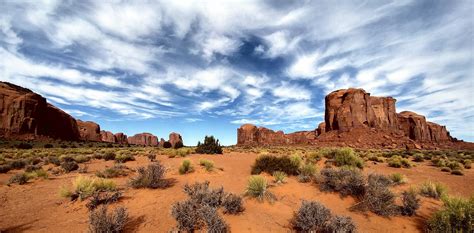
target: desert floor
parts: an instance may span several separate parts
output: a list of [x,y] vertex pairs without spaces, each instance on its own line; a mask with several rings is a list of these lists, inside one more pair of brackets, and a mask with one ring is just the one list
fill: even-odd
[[[187,198],[182,189],[184,184],[199,181],[210,181],[212,187],[224,186],[225,191],[241,194],[244,192],[250,173],[251,166],[258,155],[253,153],[242,153],[233,152],[222,155],[189,155],[185,158],[169,158],[165,155],[156,156],[168,169],[166,177],[175,180],[174,186],[164,189],[133,189],[127,186],[128,179],[136,174],[132,173],[127,177],[113,179],[124,192],[124,196],[116,205],[122,205],[128,208],[131,220],[127,230],[131,232],[167,232],[177,224],[171,215],[171,204]],[[285,184],[269,188],[279,199],[272,204],[245,197],[245,211],[239,215],[222,215],[233,232],[291,232],[289,221],[303,199],[318,201],[330,208],[333,214],[348,215],[356,222],[359,232],[421,232],[426,219],[441,206],[440,201],[421,197],[421,207],[416,216],[410,217],[400,216],[388,218],[377,216],[369,212],[353,212],[348,209],[356,202],[352,197],[342,198],[336,193],[324,193],[313,183],[299,183],[295,177],[289,177]],[[92,160],[86,163],[89,173],[81,174],[74,172],[57,176],[51,175],[48,180],[36,179],[25,185],[5,185],[10,177],[19,170],[11,171],[6,174],[0,174],[0,232],[86,232],[88,228],[88,210],[85,206],[85,202],[77,201],[73,202],[59,196],[60,186],[70,186],[75,177],[79,175],[94,176],[95,172],[113,166],[114,161]],[[468,197],[474,194],[474,169],[465,169],[465,176],[456,176],[441,172],[438,168],[430,166],[428,161],[409,169],[388,167],[386,163],[376,164],[368,161],[363,172],[367,174],[373,173],[390,174],[397,172],[404,174],[408,179],[407,184],[392,188],[396,193],[429,180],[441,182],[448,186],[450,195]],[[195,168],[195,172],[180,176],[177,170],[183,159],[191,159]],[[218,169],[212,172],[208,172],[198,165],[200,158],[212,159]],[[127,162],[126,166],[133,168],[146,165],[151,162],[144,156],[137,156],[135,161]],[[318,165],[321,169],[324,165],[321,160]],[[266,175],[268,182],[273,179]]]

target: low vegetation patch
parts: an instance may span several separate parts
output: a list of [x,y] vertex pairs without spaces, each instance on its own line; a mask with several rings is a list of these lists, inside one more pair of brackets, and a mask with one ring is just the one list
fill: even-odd
[[21,185],[26,184],[30,178],[25,174],[27,173],[18,173],[20,174],[16,174],[11,177],[8,182],[7,185],[13,184],[15,183]]
[[96,176],[102,178],[114,178],[127,175],[127,173],[122,166],[112,166],[114,167],[104,169],[103,171],[98,171],[96,172]]
[[114,233],[123,232],[128,221],[128,213],[127,209],[123,207],[119,207],[108,213],[107,207],[104,206],[96,210],[90,212],[89,219],[89,231],[93,233]]
[[343,166],[362,168],[363,168],[364,164],[364,163],[363,159],[358,156],[354,151],[352,148],[342,148],[344,149],[335,150],[334,153],[334,161],[335,165],[340,167]]
[[392,157],[388,159],[388,165],[391,167],[400,168],[402,167],[407,168],[411,168],[412,166],[409,160],[400,156],[396,155],[397,156],[392,156]]
[[89,201],[86,205],[86,207],[90,210],[96,209],[99,205],[105,205],[116,202],[122,197],[122,192],[118,191],[115,191],[111,192],[95,192],[91,197]]
[[298,175],[299,169],[299,164],[295,164],[295,163],[290,157],[286,156],[263,155],[260,155],[256,160],[251,169],[251,174],[259,174],[262,172],[266,172],[273,175],[273,172],[278,171],[284,172],[289,175]]
[[207,172],[213,171],[214,167],[214,162],[210,160],[205,159],[201,159],[199,162],[199,164],[205,168]]
[[427,225],[427,232],[474,232],[474,197],[469,198],[471,199],[466,199],[454,197],[446,197],[442,199],[444,204],[442,209],[434,213],[432,217],[428,220]]
[[365,191],[364,195],[360,198],[360,202],[353,206],[354,209],[363,210],[369,210],[378,215],[385,216],[389,216],[398,215],[399,207],[395,205],[395,194],[388,188],[392,181],[387,177],[382,175],[372,174],[368,175],[368,184]]
[[398,185],[406,183],[406,177],[402,174],[398,173],[394,173],[389,176],[389,177],[393,184]]
[[199,141],[197,145],[196,152],[196,153],[203,154],[222,154],[222,147],[219,142],[219,140],[214,138],[214,136],[205,136],[204,142],[202,143]]
[[194,167],[192,165],[191,161],[186,159],[185,161],[184,159],[180,167],[179,168],[179,174],[181,174],[181,175],[190,173],[194,171]]
[[435,199],[439,199],[447,195],[447,188],[443,184],[436,182],[428,181],[420,185],[419,190],[420,195],[427,197],[430,197]]
[[124,163],[129,161],[133,161],[135,160],[134,156],[128,153],[123,153],[116,155],[114,159],[117,163]]
[[325,168],[320,171],[321,176],[319,181],[321,190],[326,191],[335,192],[339,192],[343,196],[349,195],[358,197],[364,195],[366,182],[361,172],[355,169],[343,168]]
[[410,189],[410,190],[402,192],[402,204],[401,211],[402,215],[411,216],[413,216],[419,208],[420,206],[420,200],[417,193],[415,189]]
[[304,165],[300,167],[299,172],[298,179],[299,181],[304,183],[309,182],[315,177],[317,170],[315,165],[311,163],[305,163]]
[[129,184],[134,188],[149,188],[153,189],[160,188],[165,188],[170,185],[169,181],[165,180],[164,177],[166,169],[161,163],[155,162],[156,163],[149,164],[147,168],[141,167],[137,169],[138,175],[130,180]]
[[266,199],[272,202],[276,199],[275,195],[268,190],[267,182],[266,181],[264,177],[258,175],[254,175],[249,178],[247,186],[245,191],[245,195],[252,197],[257,198],[257,200],[262,201]]
[[279,171],[275,171],[274,173],[273,171],[274,182],[277,184],[282,184],[286,182],[287,174],[284,172]]
[[116,191],[116,183],[111,180],[83,176],[79,176],[72,182],[72,190],[63,187],[61,190],[61,196],[71,198],[71,200],[76,200],[78,197],[81,201],[91,196],[96,192],[107,191]]

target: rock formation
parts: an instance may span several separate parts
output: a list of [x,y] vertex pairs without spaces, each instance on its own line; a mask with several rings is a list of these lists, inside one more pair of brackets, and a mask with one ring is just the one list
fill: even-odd
[[413,112],[405,111],[398,114],[399,128],[404,132],[406,136],[413,140],[423,142],[430,142],[428,141],[436,142],[451,141],[453,140],[445,126],[441,126],[435,123],[427,122],[424,116],[415,113]]
[[317,135],[320,135],[326,132],[326,126],[325,122],[320,122],[322,123],[319,123],[317,130],[316,128]]
[[307,144],[316,139],[316,133],[313,131],[302,131],[289,134],[286,134],[282,131],[278,131],[276,132],[270,129],[263,127],[257,127],[251,124],[244,124],[237,130],[238,136],[238,145],[273,145],[296,144]]
[[45,137],[64,140],[78,140],[80,137],[76,121],[70,115],[50,104],[41,96],[29,90],[7,82],[0,82],[0,137],[6,138],[29,139],[39,137]]
[[112,132],[108,131],[106,131],[102,130],[101,132],[100,130],[101,140],[103,142],[116,143],[116,138]]
[[177,133],[173,132],[171,133],[170,133],[169,137],[169,141],[174,149],[176,147],[174,146],[178,143],[182,143],[180,144],[183,145],[183,141],[181,135]]
[[115,139],[115,142],[119,144],[128,144],[128,140],[127,135],[123,134],[125,133],[119,132],[114,135]]
[[136,135],[127,138],[128,142],[128,144],[134,145],[153,146],[158,146],[159,144],[158,139],[159,138],[154,135],[149,133],[141,133],[137,134],[134,134]]
[[78,128],[80,135],[80,139],[84,141],[95,141],[100,142],[101,140],[101,135],[100,126],[94,122],[88,121],[84,122],[80,120],[76,120]]

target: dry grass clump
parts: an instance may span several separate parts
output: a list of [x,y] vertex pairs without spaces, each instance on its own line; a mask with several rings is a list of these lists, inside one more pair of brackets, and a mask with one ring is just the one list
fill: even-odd
[[310,163],[305,163],[305,164],[301,166],[299,170],[298,181],[303,183],[310,182],[315,177],[317,170],[316,166],[314,164]]
[[63,187],[60,192],[62,197],[68,197],[72,200],[78,199],[83,200],[93,195],[94,193],[104,191],[116,191],[116,185],[114,181],[100,178],[95,178],[82,176],[78,176],[72,183],[72,190]]
[[262,201],[266,199],[272,202],[276,199],[275,195],[268,190],[267,182],[266,181],[264,177],[258,175],[254,175],[249,178],[247,186],[245,191],[245,195],[252,197],[257,198],[257,200]]
[[274,182],[277,184],[282,184],[286,182],[287,174],[283,172],[279,171],[275,171],[274,173],[273,171]]
[[122,153],[116,155],[114,159],[117,163],[124,163],[128,161],[133,161],[135,160],[134,156],[129,153],[123,152],[122,150]]
[[98,171],[96,172],[96,176],[102,178],[113,178],[127,175],[127,173],[124,169],[124,167],[119,165],[116,165],[110,168],[107,168],[102,171]]
[[149,164],[147,168],[142,167],[138,168],[137,173],[138,171],[138,176],[131,179],[129,183],[133,188],[149,188],[153,189],[160,188],[165,188],[169,186],[170,182],[164,179],[165,171],[166,173],[166,169],[161,163],[155,162],[156,163]]
[[179,174],[185,174],[189,173],[194,172],[194,167],[192,165],[191,161],[186,159],[185,161],[184,159],[180,167],[179,168]]
[[201,159],[199,162],[199,164],[205,168],[207,172],[213,171],[214,167],[214,162],[210,160],[205,159]]
[[412,166],[412,165],[409,160],[398,155],[395,155],[388,159],[388,165],[391,167],[400,168],[402,167],[407,168],[411,168]]
[[419,208],[420,206],[420,199],[417,197],[418,195],[416,191],[417,190],[411,189],[410,190],[402,192],[402,204],[401,211],[402,215],[405,215],[410,216],[414,215]]
[[89,216],[89,231],[93,233],[116,233],[123,232],[127,223],[128,219],[128,213],[127,209],[123,207],[119,207],[115,209],[109,214],[107,208],[108,207],[104,206],[99,209],[92,211]]
[[446,186],[442,184],[437,182],[428,181],[420,185],[419,190],[420,195],[427,197],[430,197],[435,199],[439,199],[447,195],[448,190],[447,190]]

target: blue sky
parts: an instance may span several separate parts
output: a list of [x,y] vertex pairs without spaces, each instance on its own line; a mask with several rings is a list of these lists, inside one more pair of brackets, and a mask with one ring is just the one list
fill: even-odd
[[0,79],[26,87],[45,96],[50,102],[82,120],[91,120],[100,124],[102,129],[131,135],[141,132],[150,132],[165,139],[172,130],[181,133],[186,144],[193,145],[207,134],[217,136],[225,145],[236,144],[236,130],[242,123],[252,123],[287,132],[315,129],[324,116],[324,96],[333,90],[350,87],[364,88],[373,95],[397,97],[397,111],[410,110],[426,115],[428,120],[446,125],[453,136],[474,142],[473,54],[474,22],[472,1],[422,1],[418,0],[372,1],[157,1],[24,1],[3,0],[0,9]]

